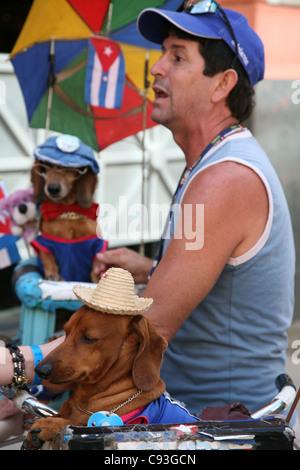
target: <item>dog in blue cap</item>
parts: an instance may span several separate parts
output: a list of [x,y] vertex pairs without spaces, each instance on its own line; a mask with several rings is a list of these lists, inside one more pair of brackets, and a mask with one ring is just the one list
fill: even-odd
[[78,138],[70,135],[61,135],[48,138],[45,142],[34,150],[35,161],[31,173],[31,180],[34,191],[33,199],[40,208],[40,234],[30,243],[38,256],[38,265],[45,279],[88,282],[99,282],[93,271],[93,262],[96,255],[107,248],[107,243],[99,234],[99,229],[97,225],[98,205],[93,198],[97,183],[97,176],[100,170],[93,150]]

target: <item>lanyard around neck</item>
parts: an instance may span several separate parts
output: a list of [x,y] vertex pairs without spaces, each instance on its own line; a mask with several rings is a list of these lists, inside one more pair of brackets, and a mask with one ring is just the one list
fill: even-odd
[[200,155],[193,165],[189,168],[185,167],[182,174],[172,200],[171,207],[175,203],[180,189],[183,185],[190,174],[197,166],[203,158],[209,151],[212,148],[223,140],[231,134],[236,132],[244,128],[244,126],[240,124],[235,124],[225,129],[216,136],[207,146],[201,153]]
[[[171,207],[175,204],[180,190],[184,184],[190,174],[197,166],[203,158],[209,151],[209,150],[215,146],[227,137],[233,133],[237,132],[244,129],[244,125],[239,124],[235,124],[225,129],[216,136],[207,146],[201,153],[200,155],[193,165],[189,169],[185,168],[180,179],[176,190],[172,198]],[[162,256],[164,243],[164,232],[159,243],[153,266],[150,272],[149,279],[154,271]],[[166,224],[170,223],[170,219]]]

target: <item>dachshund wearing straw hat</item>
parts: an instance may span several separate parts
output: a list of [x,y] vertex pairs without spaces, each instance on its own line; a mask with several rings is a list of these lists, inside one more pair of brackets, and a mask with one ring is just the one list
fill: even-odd
[[92,149],[74,136],[62,135],[58,137],[51,137],[43,144],[37,147],[34,152],[35,160],[31,173],[31,179],[34,191],[34,201],[40,205],[40,235],[31,244],[38,255],[39,266],[45,279],[86,282],[98,282],[99,278],[95,277],[93,265],[96,254],[106,249],[108,243],[102,239],[97,221],[98,205],[92,200],[97,183],[97,175],[99,168]]
[[164,393],[165,385],[160,376],[160,367],[167,342],[157,331],[150,321],[143,315],[152,304],[152,299],[140,298],[134,295],[134,283],[131,274],[121,268],[110,268],[101,279],[95,289],[78,285],[74,287],[74,293],[84,304],[71,317],[65,326],[66,338],[63,343],[39,363],[35,370],[38,375],[53,384],[66,385],[72,389],[73,394],[63,405],[59,415],[47,418],[40,418],[35,421],[28,434],[25,445],[26,449],[36,449],[46,441],[52,441],[55,433],[59,433],[65,425],[84,426],[118,425],[128,424],[182,423],[199,421],[179,404],[168,398]]

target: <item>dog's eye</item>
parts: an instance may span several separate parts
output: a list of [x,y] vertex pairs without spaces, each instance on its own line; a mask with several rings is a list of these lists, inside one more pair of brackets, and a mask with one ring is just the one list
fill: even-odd
[[98,339],[97,338],[93,338],[86,335],[82,335],[81,340],[81,342],[88,344],[92,344],[98,341]]

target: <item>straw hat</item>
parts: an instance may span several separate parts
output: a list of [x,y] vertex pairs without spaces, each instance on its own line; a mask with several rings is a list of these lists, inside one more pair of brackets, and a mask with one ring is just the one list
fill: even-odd
[[142,314],[149,309],[154,299],[146,298],[140,298],[134,294],[134,281],[132,275],[127,271],[120,268],[109,268],[100,280],[95,289],[89,287],[77,285],[73,287],[73,291],[77,298],[82,302],[93,309],[98,310],[104,313],[128,315],[135,315]]

